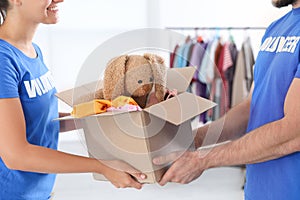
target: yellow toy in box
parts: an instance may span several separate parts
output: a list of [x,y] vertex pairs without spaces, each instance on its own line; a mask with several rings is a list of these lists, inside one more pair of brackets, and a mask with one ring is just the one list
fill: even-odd
[[79,104],[74,106],[71,115],[77,118],[79,118],[91,115],[98,114],[105,112],[110,108],[118,108],[127,105],[131,105],[138,106],[138,105],[131,97],[121,96],[120,96],[113,100],[113,101],[101,99],[95,99],[91,101]]
[[138,104],[130,97],[122,96],[120,96],[118,97],[112,101],[112,106],[116,108],[121,107],[125,105],[134,105],[138,106]]
[[94,100],[76,105],[73,108],[71,115],[77,118],[85,117],[86,116],[95,114],[99,114],[105,112],[106,112],[107,108],[111,107],[112,104],[111,101],[107,100],[96,99]]

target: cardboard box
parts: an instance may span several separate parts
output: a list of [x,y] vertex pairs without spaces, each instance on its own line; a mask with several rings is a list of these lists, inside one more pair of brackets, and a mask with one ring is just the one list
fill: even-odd
[[[117,160],[123,160],[146,174],[148,178],[143,182],[148,183],[153,183],[158,182],[168,167],[169,166],[156,166],[152,163],[152,159],[156,156],[163,155],[176,151],[194,150],[194,146],[191,123],[192,118],[209,109],[215,106],[216,104],[208,100],[187,92],[186,92],[195,71],[194,67],[188,67],[184,68],[168,69],[167,76],[167,88],[178,90],[178,95],[160,103],[151,106],[140,111],[128,112],[108,112],[97,115],[90,116],[80,119],[83,128],[88,150],[90,156],[98,159]],[[70,106],[90,100],[92,100],[92,95],[87,99],[75,98],[83,95],[92,94],[95,89],[101,88],[101,84],[93,83],[62,92],[56,95]],[[94,174],[95,180],[106,180],[103,176],[99,174]],[[73,120],[69,117],[59,119],[62,120]]]

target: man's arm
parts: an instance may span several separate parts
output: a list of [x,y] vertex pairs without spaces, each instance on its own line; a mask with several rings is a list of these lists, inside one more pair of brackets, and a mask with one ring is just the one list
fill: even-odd
[[[285,99],[284,112],[284,117],[281,119],[267,124],[250,132],[239,139],[227,143],[210,149],[203,149],[193,152],[185,152],[180,158],[176,160],[170,168],[165,174],[160,182],[161,186],[168,182],[189,183],[201,175],[205,169],[214,167],[256,163],[274,159],[296,152],[300,150],[300,83],[300,79],[295,78],[292,83]],[[171,160],[172,156],[160,157],[153,161],[155,164],[161,164]]]
[[244,135],[246,131],[247,126],[249,117],[251,100],[253,88],[253,84],[250,93],[246,100],[234,107],[225,115],[219,119],[209,124],[199,128],[193,131],[195,133],[195,140],[194,138],[196,148],[203,146],[214,144],[236,139]]
[[252,131],[240,139],[224,145],[217,147],[210,152],[205,160],[207,160],[207,167],[241,164],[257,163],[278,158],[295,152],[300,151],[300,83],[300,79],[295,78],[292,83],[286,97],[284,107],[284,116],[282,119],[272,122]]

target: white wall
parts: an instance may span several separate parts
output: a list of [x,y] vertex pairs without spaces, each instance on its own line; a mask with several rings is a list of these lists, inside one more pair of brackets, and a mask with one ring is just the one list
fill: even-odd
[[[162,28],[173,26],[180,26],[198,27],[205,26],[209,27],[216,26],[267,26],[272,21],[280,16],[291,8],[277,9],[271,5],[271,0],[254,0],[250,1],[240,0],[216,0],[212,1],[196,0],[111,0],[107,1],[101,0],[65,0],[60,7],[60,13],[61,19],[58,24],[49,26],[43,25],[40,27],[34,41],[40,45],[44,53],[45,61],[52,71],[58,90],[62,90],[72,87],[76,79],[79,70],[85,59],[96,47],[106,40],[122,32],[139,28],[151,27]],[[255,51],[257,51],[263,31],[248,31],[252,41]],[[246,33],[239,31],[231,31],[237,41],[241,41]],[[184,34],[194,34],[193,31],[178,31]]]
[[80,29],[92,29],[96,30],[111,29],[129,29],[145,25],[147,18],[145,14],[146,10],[146,0],[108,0],[84,0],[86,1],[78,0],[65,0],[65,2],[61,4],[61,22],[57,27]]
[[274,8],[271,4],[271,0],[253,0],[249,1],[243,0],[216,0],[210,1],[206,0],[162,0],[160,9],[161,15],[161,22],[160,22],[162,26],[176,26],[180,25],[189,26],[266,26],[273,20],[279,17],[286,9],[281,9],[281,10]]

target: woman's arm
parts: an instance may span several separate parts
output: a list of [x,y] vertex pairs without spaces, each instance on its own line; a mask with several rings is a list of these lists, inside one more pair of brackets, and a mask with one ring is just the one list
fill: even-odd
[[[111,168],[96,159],[74,155],[39,146],[28,143],[26,136],[26,130],[24,117],[21,104],[19,98],[14,98],[10,99],[0,99],[0,156],[8,168],[16,170],[45,173],[77,173],[90,172],[101,173],[117,187],[130,187],[141,188],[141,184],[136,181],[127,173],[117,170]],[[130,173],[138,179],[145,177],[139,172],[131,168]]]

